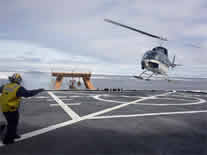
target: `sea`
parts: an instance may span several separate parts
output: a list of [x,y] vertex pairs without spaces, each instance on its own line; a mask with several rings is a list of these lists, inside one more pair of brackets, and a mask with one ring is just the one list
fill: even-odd
[[[207,91],[207,78],[202,78],[182,77],[170,77],[171,81],[163,80],[156,80],[156,79],[148,81],[137,79],[135,78],[131,75],[114,75],[92,74],[91,79],[91,81],[95,88],[100,90],[105,89],[111,89],[134,90],[184,90],[203,91]],[[52,76],[50,72],[28,71],[27,72],[23,72],[19,73],[21,74],[23,78],[23,82],[22,84],[25,88],[29,90],[39,88],[50,89],[54,89],[55,79],[56,78]],[[73,78],[75,79],[69,78],[64,78],[61,88],[65,90],[70,89],[69,86],[71,85],[72,81],[75,81],[75,85],[76,89],[86,89],[83,82],[81,78]],[[0,85],[2,85],[8,82],[8,76],[12,76],[13,72],[0,72]],[[82,83],[79,86],[78,83]]]

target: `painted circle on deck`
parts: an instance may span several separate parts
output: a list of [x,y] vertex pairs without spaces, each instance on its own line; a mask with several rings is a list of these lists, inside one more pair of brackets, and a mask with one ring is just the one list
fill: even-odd
[[[173,96],[167,97],[169,96],[161,96],[165,98],[154,97],[150,99],[153,100],[166,100],[166,102],[165,103],[147,103],[147,100],[146,100],[143,102],[132,103],[135,104],[140,105],[157,106],[184,106],[197,105],[202,104],[206,102],[206,100],[200,98],[189,96],[191,97],[184,95],[186,96],[181,95],[177,95],[176,97],[180,97],[180,99],[178,98],[173,98]],[[97,99],[108,102],[124,103],[128,103],[126,102],[110,99],[110,98],[114,96],[112,96],[108,94],[109,95],[98,95],[94,98]],[[173,103],[166,103],[170,100],[175,102]],[[107,97],[109,97],[109,99],[103,98],[101,98],[102,96]],[[129,98],[131,97],[127,96],[125,97]],[[139,96],[141,98],[145,98],[140,96]],[[136,96],[132,96],[132,98],[134,97]],[[186,103],[182,103],[182,101],[184,102]],[[155,101],[158,102],[160,101]]]
[[[152,100],[169,100],[173,101],[173,99],[175,103],[149,103],[146,102],[148,101],[144,101],[147,103],[139,103],[141,102],[137,103],[134,104],[145,105],[160,106],[182,106],[197,105],[202,104],[206,102],[206,100],[199,98],[188,97],[190,98],[188,100],[186,99],[187,100],[183,99],[177,99],[169,98],[165,97],[167,98],[161,98],[157,97]],[[182,103],[182,101],[185,101],[185,103]],[[185,98],[188,98],[186,95]],[[191,99],[192,101],[189,100]],[[180,102],[178,103],[175,102]],[[190,102],[187,102],[188,101]]]

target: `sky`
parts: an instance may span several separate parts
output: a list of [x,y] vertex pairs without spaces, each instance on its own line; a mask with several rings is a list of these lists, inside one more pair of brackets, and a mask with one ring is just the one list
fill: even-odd
[[[132,0],[128,1],[112,0],[74,0],[1,0],[0,3],[0,71],[42,71],[46,72],[55,71],[74,71],[90,72],[98,74],[110,74],[133,75],[141,72],[140,62],[144,53],[156,46],[162,45],[168,49],[170,60],[176,54],[176,63],[183,64],[183,67],[175,68],[170,74],[180,76],[207,77],[207,49],[207,31],[206,27],[207,21],[206,13],[207,3],[205,0],[175,0],[171,1],[161,0]],[[169,41],[164,43],[157,40],[111,24],[104,21],[105,18],[113,20],[153,34],[168,38]],[[200,46],[202,48],[194,48],[189,44]]]

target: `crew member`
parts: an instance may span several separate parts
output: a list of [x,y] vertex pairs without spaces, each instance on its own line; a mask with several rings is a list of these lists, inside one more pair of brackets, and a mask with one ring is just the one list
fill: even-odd
[[19,106],[21,101],[21,97],[30,97],[35,95],[43,91],[44,91],[44,89],[40,89],[28,90],[24,88],[24,87],[20,85],[22,81],[22,78],[20,74],[16,73],[15,73],[10,77],[8,78],[10,82],[7,84],[0,87],[0,93],[2,93],[0,97],[0,101],[1,109],[7,121],[7,130],[4,138],[3,139],[3,143],[5,144],[9,144],[14,143],[14,139],[20,138],[21,137],[17,134],[17,130],[19,119]]

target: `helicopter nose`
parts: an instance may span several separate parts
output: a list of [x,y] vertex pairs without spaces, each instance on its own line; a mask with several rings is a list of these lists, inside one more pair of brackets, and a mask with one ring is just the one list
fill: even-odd
[[148,64],[148,66],[152,68],[157,69],[159,68],[159,64],[154,62],[149,61]]
[[144,63],[145,68],[153,68],[156,69],[154,68],[159,68],[159,64],[156,62],[149,60],[145,60]]

